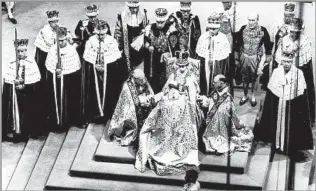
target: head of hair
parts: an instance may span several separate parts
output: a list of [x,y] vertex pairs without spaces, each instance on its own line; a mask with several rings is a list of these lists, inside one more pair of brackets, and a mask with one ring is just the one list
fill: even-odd
[[145,76],[144,72],[140,69],[136,69],[132,71],[131,74],[134,78],[141,79],[143,79]]
[[253,13],[249,13],[247,17],[248,19],[251,18],[257,18],[257,22],[259,19],[259,14],[255,12],[251,12]]
[[189,183],[194,183],[196,182],[198,178],[198,173],[199,175],[198,171],[192,169],[187,171],[186,172],[186,181]]

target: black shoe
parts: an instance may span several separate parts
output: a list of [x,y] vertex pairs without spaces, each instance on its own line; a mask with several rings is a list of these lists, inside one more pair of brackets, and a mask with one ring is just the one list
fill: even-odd
[[248,97],[245,99],[242,98],[239,103],[240,106],[244,105],[248,100]]
[[78,125],[77,124],[78,128],[83,129],[87,128],[89,124],[87,121],[86,123]]
[[309,161],[309,158],[307,154],[306,155],[304,151],[293,151],[295,152],[290,152],[289,155],[289,157],[293,160],[298,163],[301,163]]
[[251,100],[250,103],[252,107],[255,107],[257,105],[257,101],[256,100],[254,101]]
[[28,140],[28,136],[20,135],[15,135],[14,139],[13,137],[13,141],[14,143],[27,142]]
[[14,24],[17,24],[17,20],[14,18],[10,18],[9,16],[9,20]]

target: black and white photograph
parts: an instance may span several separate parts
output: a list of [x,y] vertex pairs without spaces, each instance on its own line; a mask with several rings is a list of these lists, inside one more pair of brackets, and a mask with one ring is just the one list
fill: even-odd
[[316,1],[269,2],[231,1],[112,1],[24,1],[6,2],[2,3],[2,90],[1,111],[2,131],[2,190],[97,190],[122,191],[131,190],[198,191],[233,190],[316,190],[315,166],[316,162],[315,92],[316,74],[315,56],[316,50]]

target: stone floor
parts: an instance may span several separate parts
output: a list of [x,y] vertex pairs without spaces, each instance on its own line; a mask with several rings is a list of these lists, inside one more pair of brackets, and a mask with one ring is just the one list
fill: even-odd
[[[33,43],[39,30],[46,22],[46,16],[45,11],[53,9],[57,9],[60,11],[61,23],[69,27],[73,31],[79,19],[84,19],[85,17],[84,6],[93,2],[65,2],[61,3],[51,2],[18,2],[15,9],[15,14],[18,21],[18,25],[14,25],[7,20],[7,15],[3,10],[2,23],[2,66],[4,66],[9,60],[14,59],[15,54],[14,53],[13,41],[14,37],[14,27],[18,28],[18,38],[30,38],[29,52],[28,53],[30,57],[33,57],[35,51]],[[20,159],[22,153],[25,149],[25,144],[23,143],[15,144],[6,142],[2,144],[2,182],[5,183],[9,182],[13,174]],[[271,164],[271,168],[266,187],[267,190],[284,190],[286,159],[282,156],[276,155],[274,160]],[[307,186],[309,171],[310,171],[311,161],[308,162],[296,164],[295,190],[315,190],[315,180],[313,185]],[[108,14],[109,12],[118,13],[123,9],[124,2],[106,3],[108,2],[98,2],[97,4],[101,5],[100,12],[100,18],[104,18],[109,22],[112,32],[114,28],[116,18],[115,14]],[[236,107],[240,116],[245,123],[250,126],[254,126],[248,121],[252,121],[256,116],[256,112],[259,108],[252,108],[247,104],[241,107],[237,105]],[[148,12],[152,12],[156,8],[149,3],[147,8]],[[28,151],[30,157],[32,157],[32,152],[36,156],[36,151]],[[258,95],[258,99],[262,99],[265,95],[262,94]],[[235,97],[240,97],[241,93],[237,93]],[[314,128],[314,137],[316,137],[316,132]],[[239,99],[235,99],[236,103],[238,103]],[[36,144],[36,140],[32,141]]]

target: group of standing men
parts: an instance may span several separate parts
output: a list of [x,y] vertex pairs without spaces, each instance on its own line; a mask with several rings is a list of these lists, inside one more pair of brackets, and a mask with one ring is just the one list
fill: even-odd
[[[4,79],[3,104],[3,135],[7,138],[13,138],[17,140],[24,140],[30,136],[37,136],[45,132],[44,127],[50,127],[49,130],[58,131],[65,131],[72,125],[84,127],[91,122],[98,122],[103,123],[112,116],[124,82],[129,80],[131,75],[136,75],[133,71],[142,67],[154,94],[161,92],[168,78],[166,71],[166,57],[179,57],[179,51],[189,51],[189,58],[200,60],[199,73],[199,86],[202,95],[208,95],[217,90],[214,86],[219,82],[213,79],[221,73],[233,89],[233,79],[243,82],[244,95],[239,104],[243,105],[249,100],[248,95],[249,84],[252,83],[252,95],[249,102],[253,107],[257,104],[254,92],[259,70],[263,68],[259,63],[265,51],[266,57],[265,63],[270,63],[273,59],[274,67],[282,66],[283,60],[298,58],[297,67],[302,69],[307,85],[308,114],[314,122],[315,99],[311,59],[311,43],[301,34],[302,22],[300,18],[294,18],[293,4],[285,4],[285,25],[279,30],[275,44],[271,43],[269,34],[266,28],[258,24],[259,14],[249,14],[247,25],[242,26],[238,32],[233,32],[232,28],[234,7],[232,2],[223,2],[222,10],[212,13],[207,20],[206,32],[202,32],[198,15],[191,14],[191,2],[180,2],[181,10],[171,14],[164,8],[156,8],[155,13],[155,22],[150,24],[146,11],[139,8],[140,3],[136,1],[126,2],[128,9],[119,14],[113,36],[107,22],[98,18],[99,8],[95,5],[86,6],[86,14],[88,19],[79,21],[75,31],[76,38],[72,36],[70,30],[59,24],[59,11],[47,11],[48,24],[43,27],[38,34],[34,43],[36,47],[35,62],[26,57],[28,39],[15,39],[17,59],[8,65],[9,70]],[[264,73],[262,83],[267,85],[269,81],[269,74]]]

